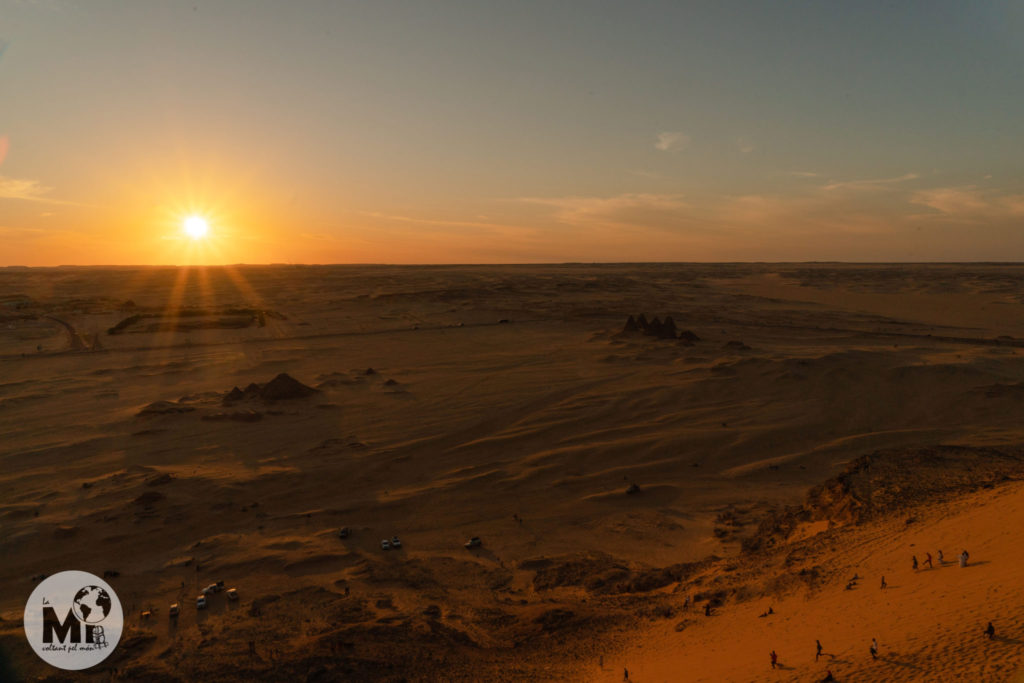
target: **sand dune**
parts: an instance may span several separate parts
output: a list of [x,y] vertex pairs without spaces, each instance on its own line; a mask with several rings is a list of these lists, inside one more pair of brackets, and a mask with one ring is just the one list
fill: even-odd
[[[229,270],[123,269],[0,270],[0,290],[22,294],[0,302],[0,651],[8,669],[25,678],[53,673],[29,651],[19,628],[33,576],[66,568],[119,572],[111,581],[127,610],[129,631],[99,675],[115,667],[123,680],[224,680],[297,676],[314,680],[621,680],[624,665],[638,681],[814,680],[829,666],[838,680],[1012,680],[1021,664],[1016,536],[1023,509],[1016,449],[1024,440],[1019,414],[1024,396],[1024,318],[1013,314],[1024,298],[1024,271],[1008,265],[903,266],[651,264],[482,267],[241,267]],[[886,476],[826,505],[827,483],[861,458],[880,452]],[[219,579],[237,586],[243,599],[169,621],[166,608]],[[978,564],[912,573],[909,556],[942,548],[952,561],[963,545]],[[639,313],[693,334],[684,340],[622,329]],[[982,642],[980,631],[990,619],[1001,639]],[[402,549],[382,552],[379,541],[399,535]],[[813,662],[815,637],[824,644],[829,660]],[[709,598],[719,603],[712,619],[697,611]],[[106,333],[139,310],[151,316]],[[878,663],[866,652],[872,636],[882,647]],[[865,577],[853,591],[843,590],[853,573]],[[683,611],[685,596],[701,596],[690,612]],[[786,668],[768,668],[771,648]],[[807,504],[803,517],[783,508]]]

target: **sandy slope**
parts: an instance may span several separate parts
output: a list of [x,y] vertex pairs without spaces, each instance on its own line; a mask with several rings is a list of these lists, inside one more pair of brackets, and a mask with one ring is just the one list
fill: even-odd
[[[938,509],[911,528],[858,529],[858,555],[845,558],[842,544],[818,563],[864,575],[892,572],[894,588],[883,595],[902,616],[871,622],[868,606],[885,616],[883,598],[867,584],[850,593],[817,586],[812,602],[791,586],[776,597],[777,619],[756,619],[764,601],[754,587],[727,597],[719,617],[675,631],[682,597],[696,571],[712,585],[724,566],[687,566],[713,554],[740,565],[739,544],[775,506],[794,503],[852,459],[878,449],[953,443],[977,446],[1024,443],[1019,416],[1023,400],[1024,272],[1011,266],[722,266],[656,265],[418,268],[285,266],[218,269],[69,269],[0,272],[0,653],[25,677],[47,671],[26,648],[18,623],[34,575],[66,568],[120,572],[112,582],[131,614],[129,640],[110,661],[129,680],[265,677],[489,680],[588,679],[602,654],[610,671],[616,651],[640,675],[667,681],[681,653],[714,681],[718,664],[737,667],[738,676],[810,676],[815,636],[837,655],[835,674],[874,676],[861,660],[873,630],[890,662],[894,652],[924,679],[974,660],[933,668],[946,655],[928,628],[941,623],[951,635],[962,624],[942,610],[978,606],[961,631],[975,633],[988,601],[1020,605],[998,540],[957,531]],[[1007,586],[987,598],[980,583],[944,586],[925,575],[904,578],[912,544],[968,544],[975,559],[992,561],[963,573]],[[320,391],[289,401],[222,404],[229,389],[267,381],[284,371]],[[165,608],[218,578],[238,586],[244,600],[199,614],[188,608],[173,628]],[[701,338],[694,345],[619,333],[627,313],[672,317]],[[987,666],[1015,667],[1017,642],[1004,641]],[[865,614],[825,633],[824,627],[852,602]],[[717,636],[761,628],[733,652]],[[766,647],[776,649],[789,669],[768,673]],[[398,533],[403,550],[384,554],[378,541]],[[472,534],[485,544],[473,553],[461,545]],[[648,650],[642,660],[632,653],[637,636]],[[161,400],[164,414],[138,415]],[[342,524],[354,531],[344,542],[335,535]]]
[[[832,579],[814,589],[727,606],[711,618],[695,617],[681,634],[668,625],[645,630],[623,653],[604,659],[609,675],[595,674],[591,680],[619,680],[622,666],[629,666],[632,681],[819,681],[829,669],[839,681],[991,681],[1024,680],[1024,622],[1021,618],[1024,590],[1020,569],[1024,556],[1019,533],[1024,517],[1024,486],[1017,482],[997,490],[919,509],[916,522],[908,526],[902,516],[846,531],[790,569],[824,563]],[[944,549],[946,563],[912,571],[911,555],[923,562],[926,551],[936,558],[937,549]],[[954,560],[963,548],[970,550],[970,563],[962,570]],[[868,648],[873,637],[879,641],[879,660],[872,661]],[[990,642],[982,633],[989,620],[996,626],[996,638]],[[772,671],[768,654],[777,651],[782,668]],[[855,574],[863,578],[853,590],[845,590],[846,581]],[[815,640],[821,640],[825,654],[815,663]],[[766,618],[757,617],[771,605],[776,613]],[[880,590],[880,577],[885,577],[889,587]]]

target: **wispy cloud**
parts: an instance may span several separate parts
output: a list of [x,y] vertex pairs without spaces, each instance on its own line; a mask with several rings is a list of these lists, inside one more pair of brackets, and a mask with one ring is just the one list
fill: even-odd
[[747,140],[743,138],[738,138],[735,143],[737,148],[741,153],[746,154],[753,152],[755,150],[755,146]]
[[565,224],[576,225],[628,225],[665,226],[678,220],[682,212],[690,206],[677,194],[654,194],[629,193],[608,197],[573,196],[554,198],[521,198],[523,202],[553,208],[555,220]]
[[788,174],[795,177],[808,178],[815,178],[820,176],[820,174],[815,172],[799,171],[790,171]]
[[8,177],[0,176],[0,199],[17,199],[33,201],[48,201],[45,195],[50,192],[51,188],[45,187],[36,180],[12,178]]
[[408,223],[443,228],[469,228],[499,232],[506,230],[511,227],[505,224],[483,221],[450,220],[390,214],[375,212],[361,212],[359,214],[367,217],[391,222]]
[[40,228],[0,225],[0,237],[15,237],[38,236],[46,234],[46,231]]
[[677,152],[683,150],[690,144],[691,137],[681,132],[676,131],[674,132],[667,131],[658,133],[657,139],[654,146],[657,150],[668,152]]
[[913,180],[919,178],[918,174],[914,173],[909,173],[896,177],[847,181],[832,181],[822,187],[825,191],[845,190],[872,190],[884,188],[891,185]]
[[935,188],[915,192],[910,199],[912,203],[928,207],[949,218],[968,221],[990,220],[1004,218],[1015,218],[1024,216],[1024,194],[1004,194],[997,191],[971,186]]
[[30,201],[72,206],[90,206],[81,203],[58,199],[49,196],[52,188],[42,185],[39,181],[32,179],[25,179],[0,176],[0,200],[6,199]]
[[640,169],[633,169],[626,171],[631,175],[651,180],[659,180],[666,179],[664,175],[651,171]]

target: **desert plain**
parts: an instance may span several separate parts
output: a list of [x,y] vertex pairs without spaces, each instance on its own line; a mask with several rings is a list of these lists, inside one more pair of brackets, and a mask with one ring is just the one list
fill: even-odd
[[[0,680],[622,681],[723,681],[895,681],[1024,681],[1024,267],[998,264],[814,264],[581,264],[504,266],[288,266],[0,269]],[[125,634],[107,661],[86,673],[61,672],[36,659],[21,630],[24,604],[40,576],[69,568],[106,575],[126,610]],[[217,581],[238,589],[238,602],[214,594],[206,611],[194,607],[200,588]],[[402,547],[383,551],[380,541],[398,536]]]

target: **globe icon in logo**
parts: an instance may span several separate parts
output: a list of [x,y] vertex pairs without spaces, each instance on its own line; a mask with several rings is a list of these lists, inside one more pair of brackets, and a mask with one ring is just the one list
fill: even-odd
[[107,591],[101,587],[92,585],[81,588],[76,594],[73,600],[72,608],[76,617],[82,622],[88,624],[97,624],[107,617],[110,612],[112,603]]

